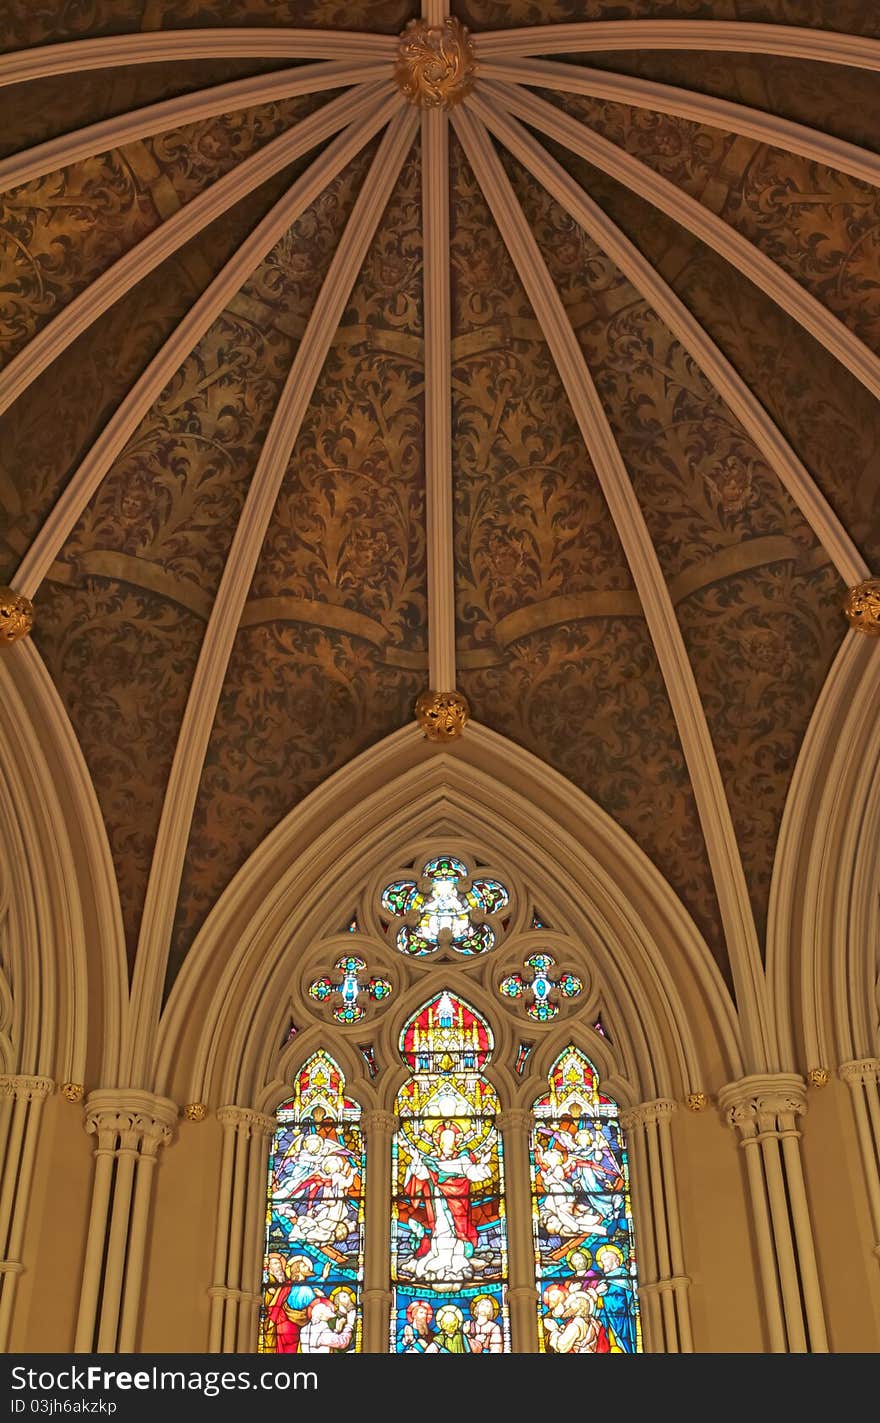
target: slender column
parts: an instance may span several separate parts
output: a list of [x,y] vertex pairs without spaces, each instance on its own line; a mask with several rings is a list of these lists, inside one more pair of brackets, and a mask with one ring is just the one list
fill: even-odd
[[498,1115],[496,1122],[502,1132],[504,1159],[504,1176],[508,1238],[508,1295],[510,1314],[512,1351],[516,1353],[535,1353],[539,1351],[538,1328],[538,1300],[535,1282],[535,1249],[534,1245],[529,1144],[532,1114],[523,1108],[511,1108]]
[[96,1136],[94,1176],[74,1348],[76,1352],[91,1352],[94,1346],[94,1330],[101,1285],[101,1276],[106,1240],[107,1220],[115,1166],[116,1130],[108,1125],[90,1124],[87,1119],[86,1129],[94,1132]]
[[804,1186],[796,1118],[806,1112],[806,1095],[803,1080],[795,1074],[754,1075],[723,1087],[718,1100],[729,1124],[736,1128],[745,1152],[752,1209],[772,1352],[826,1352],[828,1346],[810,1217]]
[[808,1330],[812,1352],[828,1352],[828,1340],[819,1280],[819,1275],[799,1144],[800,1135],[795,1124],[795,1112],[780,1113],[781,1147],[792,1220],[800,1267],[801,1286]]
[[123,1301],[118,1344],[119,1352],[134,1352],[147,1239],[147,1227],[153,1187],[153,1178],[161,1142],[157,1136],[147,1136],[142,1143],[134,1193],[128,1249],[127,1286]]
[[867,1080],[864,1085],[868,1106],[869,1117],[875,1142],[880,1143],[880,1094],[878,1094],[878,1084],[876,1080]]
[[214,1257],[214,1282],[209,1288],[210,1299],[209,1352],[253,1352],[257,1346],[257,1316],[262,1260],[261,1232],[265,1221],[268,1144],[277,1126],[275,1118],[247,1108],[227,1106],[216,1113],[224,1131]]
[[627,1133],[627,1142],[632,1160],[631,1187],[633,1195],[637,1250],[644,1267],[639,1271],[639,1293],[646,1306],[642,1323],[646,1347],[653,1352],[688,1352],[692,1350],[689,1304],[690,1279],[684,1271],[670,1120],[678,1105],[670,1099],[657,1099],[621,1112],[621,1123]]
[[880,1116],[878,1092],[880,1081],[880,1058],[868,1058],[842,1063],[838,1070],[839,1076],[849,1085],[874,1236],[873,1255],[880,1262]]
[[90,1094],[85,1110],[85,1130],[96,1137],[96,1164],[75,1346],[77,1351],[133,1349],[139,1316],[147,1224],[156,1160],[160,1148],[171,1141],[179,1110],[173,1102],[142,1091],[107,1089]]
[[277,1125],[276,1118],[255,1113],[251,1126],[247,1189],[247,1206],[243,1250],[241,1302],[237,1349],[241,1352],[252,1352],[257,1345],[265,1230],[265,1208],[267,1185],[269,1147]]
[[229,1233],[229,1247],[226,1285],[229,1292],[225,1313],[223,1333],[223,1352],[233,1352],[235,1347],[240,1307],[240,1286],[242,1259],[242,1247],[247,1206],[247,1171],[251,1131],[248,1116],[243,1114],[239,1121],[236,1132],[231,1209],[228,1225]]
[[662,1173],[665,1184],[665,1195],[673,1286],[674,1290],[681,1352],[693,1352],[693,1342],[690,1312],[689,1282],[685,1274],[677,1186],[671,1130],[670,1113],[660,1116],[658,1127]]
[[8,1140],[7,1151],[0,1190],[0,1240],[2,1244],[4,1259],[7,1253],[9,1231],[17,1194],[19,1170],[28,1110],[28,1101],[26,1096],[12,1089],[14,1097]]
[[643,1344],[645,1352],[664,1352],[665,1346],[662,1319],[660,1313],[660,1293],[656,1287],[659,1276],[653,1216],[648,1185],[649,1172],[643,1108],[637,1107],[620,1112],[620,1120],[626,1136],[635,1229]]
[[362,1113],[361,1124],[366,1143],[365,1264],[363,1292],[363,1352],[384,1353],[389,1352],[391,1291],[390,1282],[390,1247],[391,1213],[389,1209],[389,1195],[393,1188],[391,1177],[391,1140],[399,1125],[398,1116],[385,1111],[375,1110]]
[[20,1258],[30,1197],[30,1190],[37,1147],[43,1102],[56,1086],[50,1079],[41,1077],[15,1076],[2,1079],[2,1091],[11,1106],[0,1200],[0,1351],[7,1351],[18,1280],[25,1267]]
[[226,1107],[217,1112],[217,1116],[222,1128],[222,1149],[218,1205],[216,1222],[213,1279],[209,1291],[210,1298],[209,1339],[208,1350],[212,1353],[219,1353],[221,1349],[224,1305],[224,1285],[228,1245],[228,1225],[231,1207],[232,1175],[235,1146],[235,1108]]
[[126,1248],[139,1144],[138,1131],[134,1129],[120,1131],[116,1154],[116,1172],[107,1248],[100,1323],[97,1345],[100,1352],[112,1352],[116,1345],[123,1279],[126,1263]]

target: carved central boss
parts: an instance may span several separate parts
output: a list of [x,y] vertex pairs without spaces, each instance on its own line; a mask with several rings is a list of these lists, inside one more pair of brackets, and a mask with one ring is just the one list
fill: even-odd
[[448,108],[460,102],[473,88],[476,65],[474,46],[467,30],[455,17],[448,17],[438,26],[431,25],[424,19],[411,21],[400,37],[395,75],[399,87],[409,101],[424,108]]

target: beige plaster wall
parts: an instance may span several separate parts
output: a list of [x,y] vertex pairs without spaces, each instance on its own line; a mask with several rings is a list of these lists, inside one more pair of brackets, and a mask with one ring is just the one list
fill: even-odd
[[826,1088],[810,1091],[808,1112],[802,1123],[804,1168],[829,1334],[829,1348],[834,1352],[880,1352],[880,1260],[876,1256],[853,1111],[850,1101],[851,1089],[839,1079],[833,1079]]
[[[743,1166],[735,1135],[711,1106],[704,1113],[677,1112],[672,1122],[686,1267],[692,1282],[690,1298],[696,1352],[761,1352],[766,1349]],[[139,1349],[145,1352],[202,1352],[206,1347],[222,1129],[212,1114],[202,1123],[181,1122],[175,1140],[159,1159],[150,1228]],[[880,1267],[876,1261],[848,1088],[836,1079],[824,1090],[810,1092],[808,1114],[802,1119],[804,1163],[832,1351],[880,1352]],[[25,1270],[20,1279],[10,1346],[13,1352],[69,1352],[72,1347],[87,1226],[93,1143],[83,1130],[81,1108],[56,1095],[46,1100],[23,1254]]]
[[690,1296],[695,1352],[762,1352],[766,1348],[762,1326],[756,1258],[750,1227],[744,1168],[736,1135],[711,1106],[699,1114],[680,1110],[673,1119],[673,1136],[686,1269],[692,1281]]
[[209,1287],[212,1282],[215,1225],[218,1205],[218,1180],[221,1146],[221,1127],[213,1114],[200,1123],[181,1121],[173,1144],[164,1152],[157,1172],[150,1240],[146,1264],[144,1299],[139,1348],[145,1352],[205,1352],[208,1345]]
[[9,1346],[12,1352],[67,1352],[72,1351],[89,1213],[94,1138],[86,1136],[81,1105],[70,1103],[56,1093],[44,1102],[22,1254],[24,1270],[18,1282]]

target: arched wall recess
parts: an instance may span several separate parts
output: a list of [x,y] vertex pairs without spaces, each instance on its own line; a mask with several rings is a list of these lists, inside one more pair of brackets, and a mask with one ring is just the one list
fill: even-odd
[[768,924],[767,969],[776,1008],[778,1033],[788,1061],[806,1070],[876,1054],[880,1046],[873,1002],[877,947],[877,866],[880,861],[880,726],[870,712],[877,702],[880,666],[872,640],[851,632],[843,645],[823,689],[804,741],[786,805],[776,853]]
[[43,1103],[60,1083],[82,1096],[83,1084],[116,1074],[126,988],[120,910],[107,840],[94,791],[68,718],[33,646],[24,643],[0,659],[0,834],[5,853],[0,886],[0,944],[3,950],[0,1026],[3,1077],[0,1081],[0,1157],[3,1163],[0,1218],[0,1350],[7,1347],[19,1281],[28,1264],[25,1235],[39,1147]]
[[291,944],[303,949],[336,932],[363,885],[364,867],[395,862],[398,850],[444,831],[483,846],[484,857],[542,885],[545,914],[593,949],[596,973],[618,1025],[628,1024],[634,1057],[633,1080],[641,1097],[676,1096],[738,1075],[744,1070],[733,1004],[705,944],[674,893],[632,841],[593,802],[527,752],[473,723],[454,751],[435,752],[413,728],[404,728],[349,764],[299,805],[257,850],[217,904],[182,970],[165,1010],[156,1048],[156,1090],[187,1100],[253,1103],[267,1081],[280,1030],[279,1006],[290,1001]]
[[63,1082],[115,1081],[127,998],[124,942],[118,893],[106,834],[91,779],[66,712],[34,646],[23,642],[0,661],[0,808],[5,842],[10,848],[5,869],[12,916],[10,938],[18,1072],[45,1074]]
[[880,862],[880,726],[875,715],[880,667],[873,641],[851,632],[837,657],[811,721],[791,787],[779,839],[770,902],[767,971],[773,985],[781,1041],[790,1043],[790,1054],[815,1083],[825,1083],[832,1069],[848,1084],[873,1232],[868,1248],[875,1258],[880,1252],[880,1039],[875,991],[880,930],[877,867]]

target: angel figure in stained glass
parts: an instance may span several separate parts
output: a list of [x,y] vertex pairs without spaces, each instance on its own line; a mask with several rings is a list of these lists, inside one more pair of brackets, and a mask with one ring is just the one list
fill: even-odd
[[602,1229],[602,1213],[582,1200],[575,1181],[571,1162],[563,1149],[555,1147],[544,1147],[538,1142],[535,1148],[535,1158],[542,1175],[543,1188],[547,1193],[544,1209],[544,1220],[547,1228],[565,1236],[577,1235]]
[[292,1149],[279,1166],[273,1197],[273,1210],[276,1217],[285,1221],[288,1240],[321,1245],[344,1240],[357,1225],[358,1208],[355,1197],[358,1180],[357,1159],[341,1141],[314,1134],[293,1137]]

